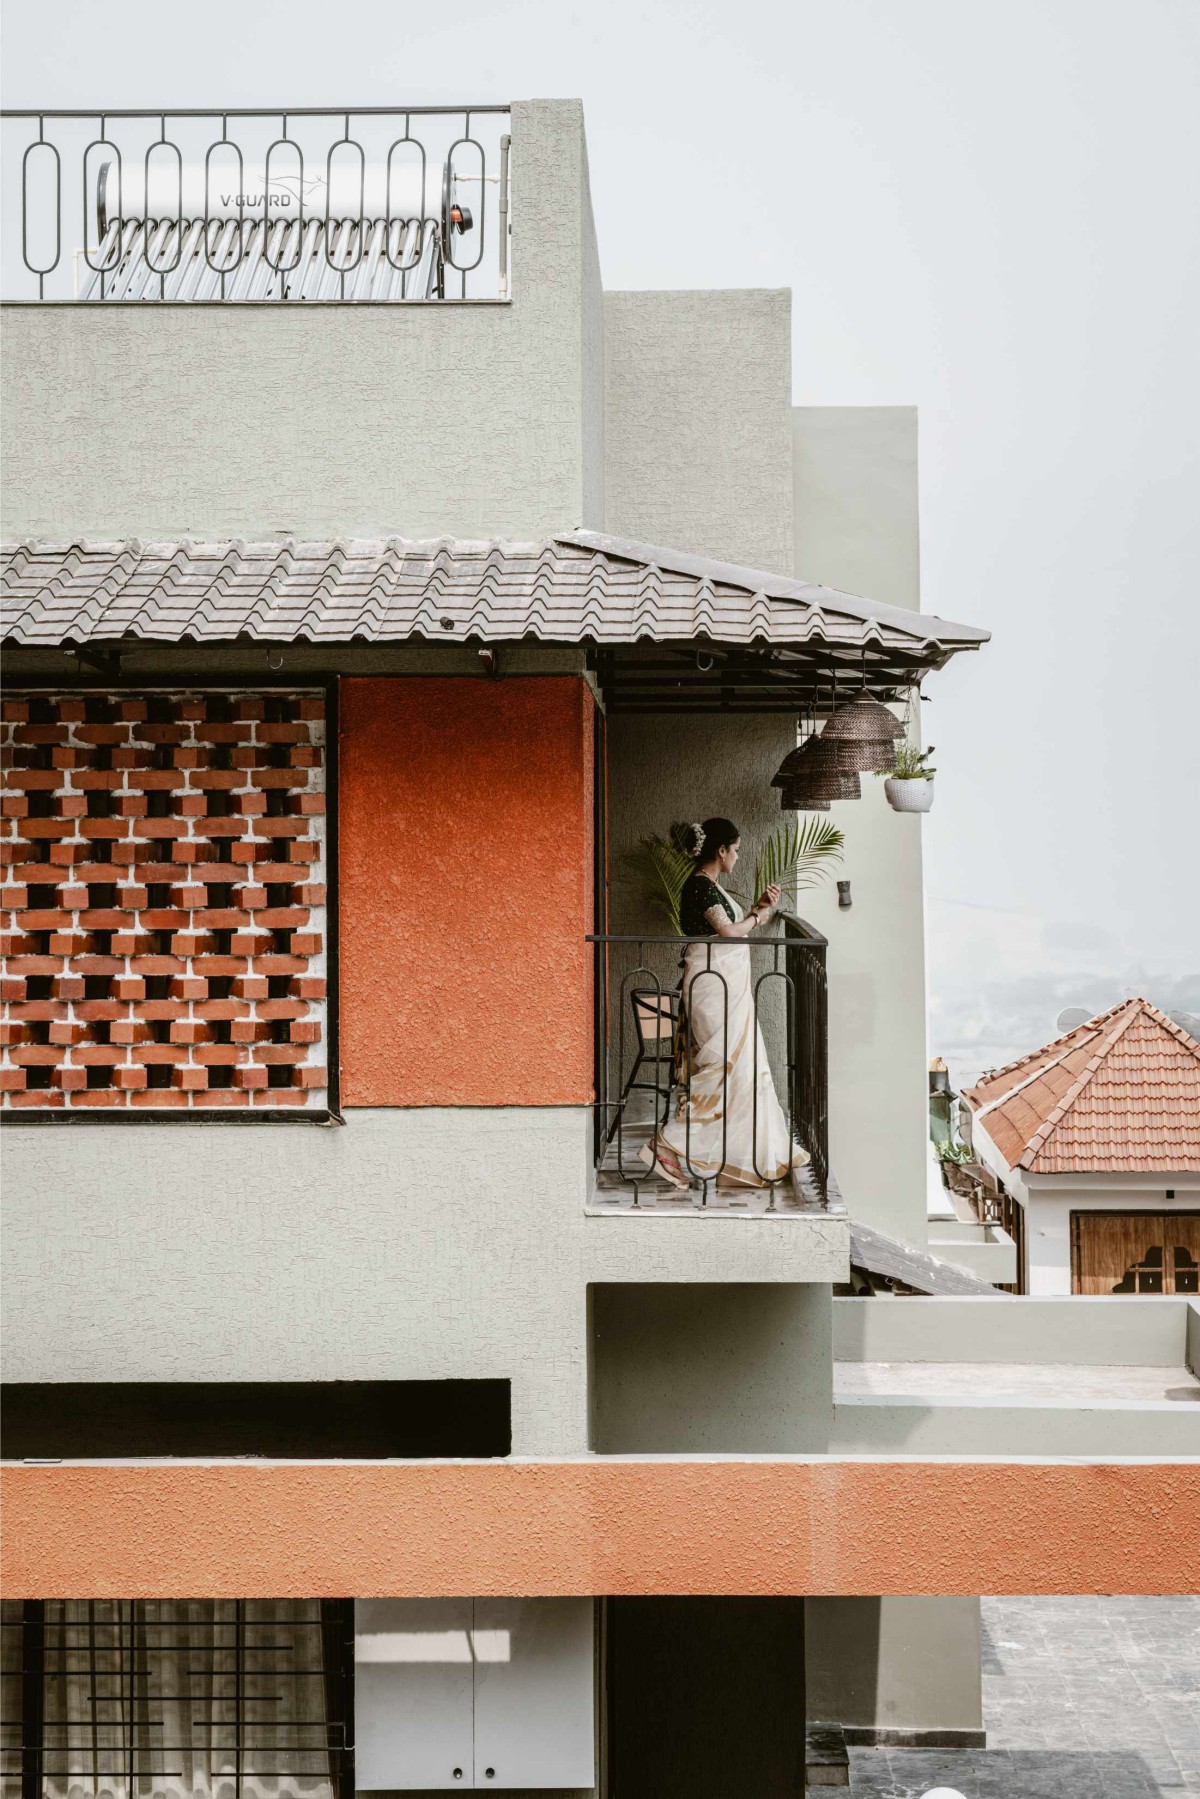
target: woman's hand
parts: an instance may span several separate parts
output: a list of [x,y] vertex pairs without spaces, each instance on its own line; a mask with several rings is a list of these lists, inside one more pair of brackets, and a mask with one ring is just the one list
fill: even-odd
[[782,890],[780,884],[772,884],[765,888],[757,901],[755,909],[774,910],[779,904]]

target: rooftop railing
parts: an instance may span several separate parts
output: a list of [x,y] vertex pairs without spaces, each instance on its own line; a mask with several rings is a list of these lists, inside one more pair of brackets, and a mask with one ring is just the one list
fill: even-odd
[[3,225],[0,240],[0,297],[9,302],[353,302],[503,301],[509,297],[509,109],[498,105],[461,108],[11,112],[3,113]]
[[[787,1206],[824,1207],[828,1201],[828,1094],[826,940],[803,920],[782,913],[774,930],[738,940],[652,935],[595,935],[597,1200],[638,1205],[673,1198],[701,1207],[739,1205],[771,1212]],[[673,1192],[648,1163],[648,1147],[663,1125],[671,1125],[670,1140],[687,1187]],[[787,1134],[803,1151],[794,1169],[781,1165],[765,1116],[772,1087],[783,1113]],[[695,1022],[688,1014],[706,983],[708,1047],[699,1055]],[[688,983],[684,966],[691,945],[701,945]]]

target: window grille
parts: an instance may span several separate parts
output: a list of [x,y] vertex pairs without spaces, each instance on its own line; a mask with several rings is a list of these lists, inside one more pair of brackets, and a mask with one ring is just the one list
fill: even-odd
[[287,1600],[4,1601],[0,1640],[3,1646],[3,1735],[0,1741],[0,1799],[312,1799],[353,1799],[352,1747],[353,1605],[347,1601]]

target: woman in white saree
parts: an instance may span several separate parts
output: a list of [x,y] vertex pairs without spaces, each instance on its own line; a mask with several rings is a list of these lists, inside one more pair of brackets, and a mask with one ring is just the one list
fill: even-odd
[[808,1154],[793,1140],[788,1119],[778,1100],[754,1001],[751,959],[746,938],[774,915],[781,895],[778,886],[768,887],[746,914],[718,882],[737,865],[740,833],[730,820],[716,817],[685,827],[685,845],[697,864],[681,892],[680,917],[683,935],[707,940],[688,943],[684,957],[683,999],[687,1025],[687,1072],[675,1117],[661,1128],[654,1143],[642,1151],[642,1159],[673,1185],[686,1188],[690,1177],[723,1185],[762,1187],[787,1178],[792,1168],[808,1162]]

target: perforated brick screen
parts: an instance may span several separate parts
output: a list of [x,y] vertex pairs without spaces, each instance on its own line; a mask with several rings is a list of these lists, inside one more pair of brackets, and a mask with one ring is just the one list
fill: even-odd
[[326,1107],[325,704],[321,691],[190,690],[62,691],[6,697],[2,707],[4,918],[2,1089],[5,1109],[316,1108]]

